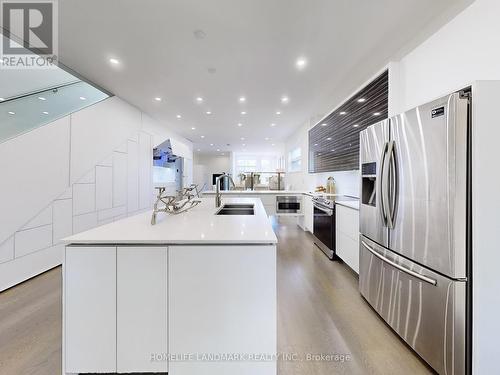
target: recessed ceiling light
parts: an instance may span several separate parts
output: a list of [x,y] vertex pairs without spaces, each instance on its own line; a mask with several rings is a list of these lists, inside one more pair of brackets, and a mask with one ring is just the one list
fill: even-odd
[[343,111],[338,114],[343,115],[347,114],[347,112]]
[[203,102],[203,98],[201,97],[197,97],[196,100],[198,103],[202,103]]
[[355,128],[359,127],[359,124],[354,124],[353,127]]
[[243,137],[240,138],[242,141],[246,139]]
[[86,97],[80,96],[79,99],[83,101],[86,100]]
[[11,115],[15,115],[15,112],[11,111],[9,111],[8,114]]
[[271,143],[271,146],[275,146],[274,142],[272,145]]
[[264,138],[266,139],[264,140],[269,141],[269,138],[267,137]]
[[196,150],[199,152],[202,150],[198,149]]
[[238,123],[237,125],[238,127],[242,127],[244,125],[242,123]]
[[224,153],[221,153],[222,156],[224,156]]
[[211,142],[210,146],[214,146],[213,142],[212,144]]
[[176,116],[177,119],[181,119],[183,117],[179,114],[177,115]]
[[241,115],[245,115],[248,113],[246,111],[242,111],[241,114]]
[[301,57],[302,58],[297,59],[296,63],[296,67],[300,70],[304,68],[307,64],[307,60],[305,58]]
[[120,63],[118,59],[114,58],[110,58],[109,61],[110,63],[114,65],[118,65]]
[[281,99],[281,102],[285,104],[289,102],[289,98],[287,96],[283,96]]
[[196,127],[191,127],[191,130],[196,130]]
[[366,101],[366,99],[364,98],[359,98],[357,101],[360,103],[362,103]]
[[243,147],[247,146],[245,145],[247,144],[242,144]]
[[48,115],[50,113],[46,111],[41,112],[45,115]]
[[314,146],[318,146],[317,142],[316,144],[315,142]]
[[199,40],[204,39],[206,37],[206,33],[203,30],[199,29],[193,32],[194,37]]
[[220,149],[215,150],[218,152],[220,152]]
[[331,152],[335,152],[335,149],[332,149]]
[[330,140],[333,138],[329,137],[325,139]]
[[160,97],[155,97],[154,100],[160,102],[162,101],[162,98]]
[[281,113],[282,112],[278,111],[277,110],[276,115],[280,115]]
[[325,123],[322,123],[321,126],[327,126],[329,124]]
[[244,102],[246,101],[246,98],[243,96],[239,98],[239,102],[243,103]]
[[39,100],[44,101],[47,99],[44,97],[38,97]]
[[206,137],[203,135],[201,135],[200,138],[202,138],[202,139]]
[[271,127],[275,127],[277,125],[275,123],[271,123],[270,125]]
[[376,116],[380,116],[382,114],[380,112],[376,112],[372,115]]
[[206,111],[206,112],[207,115],[211,115],[213,113],[210,111]]

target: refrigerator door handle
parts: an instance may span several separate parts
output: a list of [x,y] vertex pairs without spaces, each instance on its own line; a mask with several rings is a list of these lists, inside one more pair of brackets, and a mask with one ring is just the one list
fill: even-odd
[[409,269],[398,264],[386,258],[374,250],[373,248],[363,241],[361,241],[362,245],[371,253],[375,256],[382,261],[403,272],[420,280],[435,286],[437,285],[437,281],[431,278],[427,277]]
[[388,147],[387,156],[388,154],[388,162],[387,185],[388,187],[386,196],[388,204],[388,227],[393,230],[395,223],[394,221],[395,219],[396,199],[397,195],[397,168],[395,154],[395,141],[390,141]]
[[385,226],[392,228],[392,222],[390,216],[389,191],[389,187],[390,167],[389,163],[391,147],[393,144],[393,140],[385,144],[384,148],[384,152],[382,156],[381,185],[381,197],[382,209]]
[[384,225],[387,226],[388,212],[386,209],[386,204],[384,191],[386,190],[386,184],[384,184],[385,178],[386,158],[388,146],[388,142],[385,142],[383,147],[381,156],[380,158],[381,162],[378,179],[379,183],[380,199],[380,211]]

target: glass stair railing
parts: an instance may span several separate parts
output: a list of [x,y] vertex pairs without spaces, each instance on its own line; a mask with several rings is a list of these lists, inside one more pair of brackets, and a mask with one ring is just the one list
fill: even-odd
[[4,142],[17,136],[42,126],[108,98],[110,95],[86,82],[77,79],[77,81],[49,89],[10,98],[0,98],[0,143]]

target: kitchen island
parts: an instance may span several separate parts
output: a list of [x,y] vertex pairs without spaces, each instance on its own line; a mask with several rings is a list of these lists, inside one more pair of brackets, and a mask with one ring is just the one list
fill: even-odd
[[260,200],[253,198],[223,198],[223,204],[249,204],[254,206],[254,215],[217,215],[214,199],[202,198],[202,203],[188,211],[177,215],[159,214],[155,226],[150,225],[151,212],[147,212],[78,234],[68,238],[63,267],[63,374],[156,372],[175,374],[276,374],[276,356],[277,342],[276,247],[277,239]]

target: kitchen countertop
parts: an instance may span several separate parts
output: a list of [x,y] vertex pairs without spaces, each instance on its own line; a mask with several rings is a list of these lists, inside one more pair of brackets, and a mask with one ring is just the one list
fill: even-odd
[[[301,195],[305,193],[303,191],[287,190],[253,190],[255,191],[249,190],[221,190],[222,195],[240,194],[247,195],[245,194],[252,195],[264,194],[275,195]],[[208,195],[213,195],[216,193],[215,190],[206,190],[200,193]]]
[[201,198],[202,203],[186,212],[175,215],[159,213],[157,217],[157,224],[153,226],[150,224],[152,211],[142,213],[65,238],[63,242],[67,244],[264,244],[277,243],[277,239],[272,228],[271,223],[259,198],[225,198],[222,203],[254,203],[255,215],[214,215],[218,211],[213,198]]
[[351,208],[359,211],[359,200],[344,200],[346,201],[340,200],[336,200],[336,204]]

